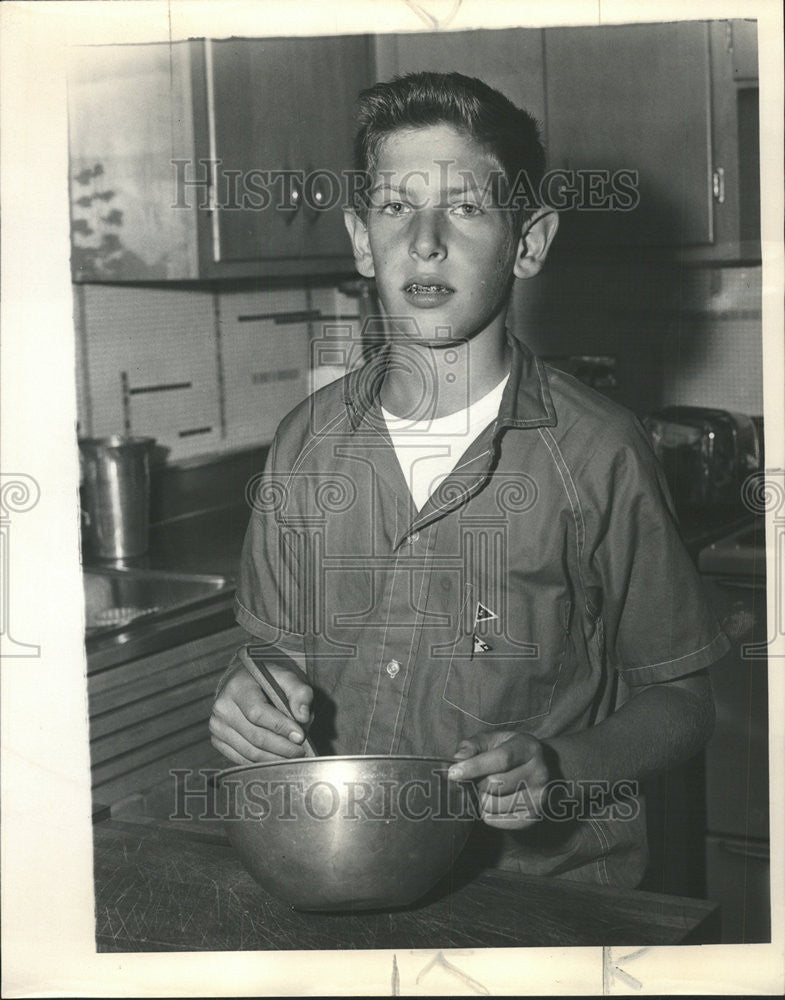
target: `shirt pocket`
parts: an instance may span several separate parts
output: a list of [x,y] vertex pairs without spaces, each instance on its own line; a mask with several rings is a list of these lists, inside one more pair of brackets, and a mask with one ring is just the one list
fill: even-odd
[[549,608],[540,606],[528,619],[530,625],[520,624],[519,633],[511,636],[508,629],[492,620],[475,622],[473,628],[463,628],[451,654],[442,697],[451,706],[485,726],[508,726],[539,722],[550,714],[569,654],[572,605],[568,599],[551,602]]

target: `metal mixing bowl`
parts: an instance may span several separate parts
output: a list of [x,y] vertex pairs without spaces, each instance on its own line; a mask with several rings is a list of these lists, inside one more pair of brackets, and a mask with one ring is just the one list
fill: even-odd
[[388,909],[407,905],[421,896],[447,873],[463,847],[477,813],[476,791],[471,783],[448,781],[446,772],[453,760],[431,757],[382,755],[370,756],[315,757],[242,766],[222,771],[216,778],[218,793],[223,796],[225,824],[230,841],[249,872],[263,888],[301,910]]

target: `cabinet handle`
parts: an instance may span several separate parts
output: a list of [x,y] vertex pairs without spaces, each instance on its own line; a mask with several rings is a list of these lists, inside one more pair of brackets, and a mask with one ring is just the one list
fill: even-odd
[[289,193],[289,210],[285,214],[285,221],[286,225],[291,225],[300,210],[302,203],[302,190],[297,176],[292,172],[290,175],[291,183]]
[[770,861],[770,850],[768,846],[762,845],[752,844],[748,842],[740,844],[723,841],[718,842],[719,849],[728,854],[749,858],[755,860]]
[[762,605],[765,607],[765,577],[758,580],[751,580],[744,578],[733,578],[711,577],[712,583],[724,589],[735,589],[759,591]]
[[[311,180],[309,196],[306,200],[307,216],[308,220],[311,225],[315,224],[323,212],[324,207],[327,203],[329,195],[325,190],[319,177]],[[312,179],[313,175],[313,171],[309,166],[306,176]]]
[[207,109],[208,145],[210,161],[209,213],[211,232],[213,262],[221,261],[220,222],[217,201],[217,145],[215,119],[214,69],[212,40],[204,39],[204,52],[207,93]]
[[712,178],[712,191],[714,199],[718,204],[723,204],[725,200],[725,175],[724,168],[718,167],[713,171]]

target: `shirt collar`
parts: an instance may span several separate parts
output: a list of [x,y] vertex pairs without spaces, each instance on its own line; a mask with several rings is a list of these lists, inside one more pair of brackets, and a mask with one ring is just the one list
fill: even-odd
[[[502,396],[496,428],[509,427],[525,428],[556,425],[557,421],[544,364],[514,333],[508,330],[512,353],[510,377]],[[381,348],[361,367],[350,372],[344,380],[343,397],[352,429],[356,430],[371,407],[378,405],[378,399],[387,364],[387,349]]]
[[510,378],[505,389],[500,406],[497,427],[516,427],[521,428],[551,426],[556,426],[557,419],[550,391],[546,369],[541,359],[534,354],[513,332],[509,337],[512,350],[512,357]]

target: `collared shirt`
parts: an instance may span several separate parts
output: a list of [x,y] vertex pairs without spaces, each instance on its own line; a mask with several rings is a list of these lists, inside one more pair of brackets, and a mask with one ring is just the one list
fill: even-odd
[[[387,432],[378,397],[384,356],[320,390],[283,419],[254,493],[254,506],[243,552],[235,611],[238,623],[260,640],[255,648],[305,659],[315,694],[312,740],[322,753],[453,755],[460,741],[483,730],[521,729],[540,739],[583,730],[605,719],[635,687],[680,677],[707,666],[727,650],[727,641],[707,606],[698,576],[681,542],[662,472],[635,416],[561,372],[547,367],[513,336],[513,361],[497,418],[475,440],[419,512],[414,504]],[[645,818],[642,810],[624,820],[590,820],[560,829],[504,834],[486,827],[487,841],[497,840],[505,862],[527,872],[635,885],[645,866]]]
[[503,391],[509,378],[509,370],[500,382],[489,392],[469,406],[443,417],[413,421],[390,413],[382,406],[382,411],[392,443],[416,506],[420,509],[438,484],[452,471],[458,459],[480,433],[498,414]]

